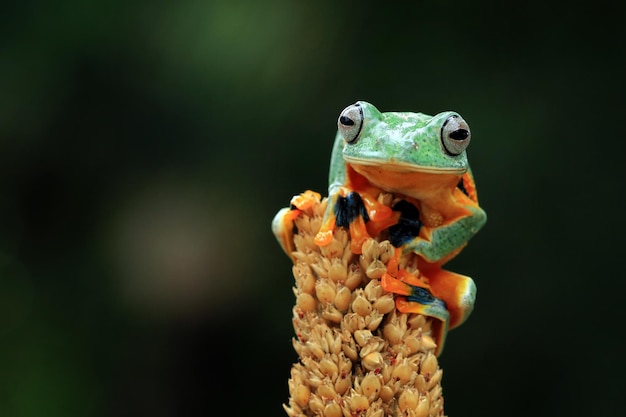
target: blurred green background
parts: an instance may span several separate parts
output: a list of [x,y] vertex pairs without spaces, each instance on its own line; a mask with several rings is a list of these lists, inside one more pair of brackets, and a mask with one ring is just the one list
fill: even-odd
[[451,333],[441,360],[446,411],[450,416],[623,416],[624,379],[624,205],[620,196],[623,185],[625,36],[624,2],[457,2],[448,0],[379,5],[366,2],[227,1],[131,2],[114,0],[85,2],[67,0],[59,2],[22,1],[0,5],[0,416],[171,416],[214,415],[223,408],[233,415],[282,415],[291,363],[297,359],[291,347],[292,268],[271,234],[270,222],[276,210],[288,205],[291,196],[310,188],[325,193],[329,155],[340,110],[359,99],[370,101],[383,111],[460,112],[474,133],[469,155],[489,222],[448,269],[473,276],[479,288],[476,308],[468,323]]

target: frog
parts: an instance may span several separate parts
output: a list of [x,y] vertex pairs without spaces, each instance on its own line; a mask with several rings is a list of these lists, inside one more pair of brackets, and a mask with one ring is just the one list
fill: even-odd
[[400,112],[381,112],[369,102],[359,101],[341,111],[337,122],[338,128],[331,156],[328,196],[332,201],[325,214],[322,228],[316,238],[316,243],[322,246],[329,244],[336,221],[334,207],[339,197],[354,191],[360,194],[372,219],[383,219],[389,217],[389,213],[375,201],[378,190],[404,196],[417,205],[423,226],[418,236],[403,244],[404,252],[413,251],[428,261],[444,263],[454,257],[486,222],[486,213],[478,204],[476,189],[466,150],[471,140],[471,133],[468,125],[458,113],[449,111],[430,116],[422,113]]
[[[319,233],[315,236],[315,243],[322,247],[331,243],[336,227],[346,227],[350,230],[352,252],[358,255],[365,240],[387,232],[392,243],[398,249],[398,256],[413,252],[419,259],[418,266],[428,284],[425,288],[434,298],[443,300],[446,310],[432,315],[445,318],[443,338],[448,328],[452,329],[466,320],[473,308],[477,288],[470,277],[444,270],[442,266],[458,254],[487,221],[486,212],[479,206],[474,178],[468,162],[467,148],[471,140],[471,132],[469,126],[459,113],[452,111],[441,112],[433,116],[414,112],[381,112],[370,102],[358,101],[341,111],[337,120],[337,131],[332,149],[329,173],[328,202]],[[309,204],[314,195],[309,191],[293,199],[291,207],[278,213],[273,222],[274,233],[285,251],[289,254],[291,248],[288,224],[297,214],[299,206]],[[415,294],[416,286],[394,279],[388,279],[385,290],[404,295]],[[414,298],[398,297],[398,309],[407,312],[424,312],[423,307]],[[391,207],[378,200],[381,193],[391,193],[396,201]]]

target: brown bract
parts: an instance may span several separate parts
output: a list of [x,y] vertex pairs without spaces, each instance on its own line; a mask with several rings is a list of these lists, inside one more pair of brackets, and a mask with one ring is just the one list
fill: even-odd
[[[363,416],[379,417],[388,416],[404,416],[419,417],[443,415],[443,399],[441,385],[442,372],[435,354],[436,345],[431,335],[431,319],[422,315],[402,313],[396,310],[393,295],[382,290],[379,278],[386,272],[388,262],[394,255],[394,249],[388,240],[369,239],[364,243],[361,256],[353,254],[350,249],[350,235],[345,229],[335,229],[332,243],[320,248],[313,240],[320,227],[326,204],[325,198],[305,210],[294,220],[298,232],[294,236],[294,270],[296,303],[293,309],[293,323],[296,335],[292,343],[300,359],[292,368],[289,383],[290,400],[284,408],[290,417],[303,416],[348,417]],[[400,260],[401,266],[417,277],[415,254],[406,254]],[[379,202],[390,201],[389,197],[381,194]]]

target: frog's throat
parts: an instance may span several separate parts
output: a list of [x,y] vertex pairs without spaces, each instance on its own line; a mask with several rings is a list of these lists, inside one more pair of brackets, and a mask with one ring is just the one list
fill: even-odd
[[353,166],[359,166],[376,167],[384,171],[409,172],[440,174],[452,174],[459,175],[463,174],[467,171],[467,167],[438,167],[419,165],[412,163],[404,162],[395,160],[391,162],[387,161],[380,161],[356,158],[344,155],[344,160]]

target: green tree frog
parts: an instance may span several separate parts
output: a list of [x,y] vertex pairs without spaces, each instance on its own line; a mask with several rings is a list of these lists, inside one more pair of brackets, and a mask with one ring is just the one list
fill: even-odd
[[371,220],[389,218],[389,212],[375,200],[380,190],[407,197],[417,208],[422,226],[418,235],[403,244],[403,250],[415,252],[429,262],[444,262],[456,255],[474,234],[485,224],[486,214],[478,205],[475,185],[469,166],[466,150],[471,138],[469,126],[456,112],[444,112],[432,117],[421,113],[397,112],[380,113],[372,104],[360,101],[343,110],[338,119],[338,129],[332,153],[329,180],[329,197],[334,203],[329,205],[322,228],[315,241],[322,246],[329,243],[337,219],[335,208],[339,196],[347,197],[353,190],[360,194]]
[[[441,269],[442,265],[459,253],[469,240],[486,223],[486,214],[478,204],[476,190],[466,151],[471,139],[470,127],[458,113],[449,111],[432,116],[420,113],[404,112],[381,112],[369,102],[359,101],[341,111],[337,123],[338,128],[331,156],[329,179],[328,203],[320,231],[315,239],[316,244],[323,247],[331,242],[334,229],[339,226],[350,228],[352,251],[359,255],[363,241],[386,231],[392,244],[403,253],[413,252],[419,256],[419,269],[428,279],[427,290],[446,304],[446,312],[434,302],[430,308],[439,309],[441,314],[430,312],[430,316],[445,317],[445,329],[457,326],[465,320],[473,308],[476,288],[471,278]],[[396,307],[405,311],[424,312],[417,300],[420,289],[401,280],[389,279],[383,281],[383,289],[405,296]],[[289,254],[291,249],[291,230],[284,224],[289,212],[281,210],[273,221],[273,229],[284,250]],[[396,202],[391,208],[377,200],[381,192],[392,193]]]

